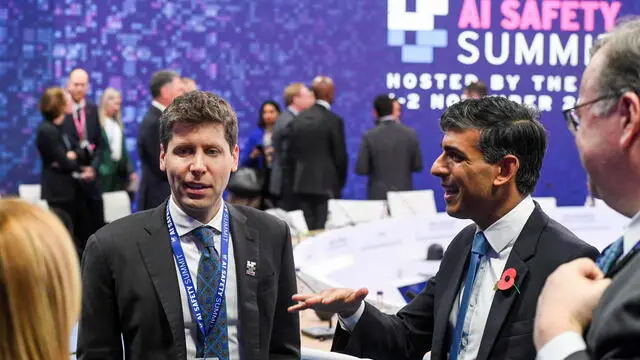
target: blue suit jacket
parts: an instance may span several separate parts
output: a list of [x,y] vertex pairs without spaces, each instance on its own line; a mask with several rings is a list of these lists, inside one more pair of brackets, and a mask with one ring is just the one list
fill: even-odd
[[264,154],[252,159],[251,160],[250,155],[254,148],[259,145],[263,145],[264,129],[259,127],[253,129],[246,141],[240,152],[240,167],[249,167],[259,169],[265,169],[265,163]]

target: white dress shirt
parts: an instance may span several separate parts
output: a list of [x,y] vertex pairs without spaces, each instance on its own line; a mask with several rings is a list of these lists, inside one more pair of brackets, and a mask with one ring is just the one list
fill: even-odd
[[[541,348],[538,352],[536,359],[541,360],[547,360],[564,359],[572,354],[587,349],[586,344],[581,334],[571,331],[566,331],[555,337]],[[620,259],[630,252],[637,242],[640,241],[640,211],[633,218],[623,233],[623,254]]]
[[300,113],[292,106],[288,106],[287,109],[295,116],[296,116]]
[[328,102],[324,100],[318,99],[317,101],[316,99],[316,104],[318,104],[322,106],[328,110],[331,110],[331,104]]
[[[515,242],[535,208],[535,204],[529,195],[507,214],[483,231],[486,238],[491,247],[487,253],[481,260],[472,291],[468,309],[465,317],[464,328],[465,335],[463,339],[458,359],[465,360],[476,359],[495,292],[494,287],[500,278]],[[339,318],[341,326],[348,331],[352,331],[365,310],[363,303],[356,313],[350,317],[345,319]],[[454,329],[461,300],[464,291],[464,280],[450,314],[450,326]],[[477,228],[476,233],[483,230]]]
[[151,104],[158,109],[163,112],[166,108],[166,106],[162,105],[162,104],[155,100],[153,100]]
[[122,158],[123,131],[119,124],[113,119],[109,117],[105,117],[103,127],[106,133],[112,160],[118,161]]
[[[176,230],[180,238],[181,244],[194,285],[197,290],[197,273],[201,252],[201,244],[190,231],[202,226],[209,225],[220,232],[222,228],[222,206],[212,220],[206,225],[190,217],[179,208],[171,195],[169,208]],[[230,236],[228,255],[229,260],[225,298],[226,304],[230,360],[240,360],[239,350],[238,313],[236,271],[232,239]],[[187,296],[182,279],[174,257],[174,263],[178,280],[182,305],[187,355],[188,360],[196,357],[196,345],[199,328],[197,324],[193,319]],[[214,237],[215,248],[220,252],[221,246],[221,235],[217,233]]]

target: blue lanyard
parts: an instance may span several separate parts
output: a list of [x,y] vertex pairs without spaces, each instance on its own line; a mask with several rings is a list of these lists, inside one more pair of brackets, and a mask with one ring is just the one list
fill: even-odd
[[230,233],[228,207],[223,203],[221,246],[220,262],[221,264],[221,274],[214,300],[214,305],[208,328],[204,328],[204,324],[200,306],[198,302],[197,294],[191,277],[184,253],[181,246],[180,239],[175,228],[169,209],[169,203],[167,203],[166,210],[166,218],[172,247],[174,255],[191,310],[201,332],[205,338],[209,331],[215,324],[219,316],[223,300],[225,299],[228,265],[228,250]]

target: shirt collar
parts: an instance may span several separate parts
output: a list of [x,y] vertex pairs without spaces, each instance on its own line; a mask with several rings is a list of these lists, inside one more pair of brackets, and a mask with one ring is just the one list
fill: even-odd
[[169,210],[178,236],[182,236],[201,226],[207,225],[221,232],[222,224],[222,217],[224,201],[221,202],[220,208],[216,214],[208,224],[204,224],[188,215],[176,204],[172,195],[169,201]]
[[295,116],[297,116],[299,112],[296,110],[291,106],[290,105],[287,109]]
[[85,99],[82,99],[79,103],[73,102],[72,105],[72,109],[74,113],[78,111],[78,110],[83,108],[86,106],[86,102]]
[[638,212],[632,219],[628,226],[626,228],[623,233],[624,237],[623,244],[624,254],[627,254],[635,245],[640,239],[640,212]]
[[317,100],[316,99],[316,104],[320,105],[327,109],[327,110],[331,110],[331,104],[324,100],[319,100],[321,99]]
[[389,121],[393,121],[396,119],[392,116],[394,115],[385,115],[387,116],[383,116],[378,119],[380,123],[381,122]]
[[162,104],[155,100],[153,100],[151,104],[155,107],[161,111],[164,111],[166,108],[166,106],[162,105]]
[[[505,215],[487,228],[483,232],[492,249],[497,253],[501,252],[516,240],[536,207],[531,196],[527,196],[515,207]],[[476,233],[482,231],[477,226]]]

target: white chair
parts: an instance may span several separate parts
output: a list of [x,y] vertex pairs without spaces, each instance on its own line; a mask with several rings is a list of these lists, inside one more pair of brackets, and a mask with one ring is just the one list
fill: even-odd
[[324,228],[328,229],[337,228],[380,219],[388,217],[385,201],[381,200],[346,200],[330,199],[328,205],[328,218]]
[[387,193],[387,200],[390,214],[392,218],[405,217],[411,217],[417,215],[429,215],[437,213],[437,208],[435,202],[434,194],[433,190],[417,190],[415,191],[396,191]]
[[19,197],[24,200],[31,203],[38,203],[41,199],[41,185],[37,184],[21,184],[18,188]]
[[108,192],[102,194],[104,213],[104,222],[109,223],[131,214],[131,207],[129,195],[126,191],[117,191],[115,192]]
[[303,214],[302,210],[297,210],[288,212],[280,208],[271,208],[264,211],[286,222],[290,229],[291,233],[293,237],[305,234],[309,232],[307,224]]

